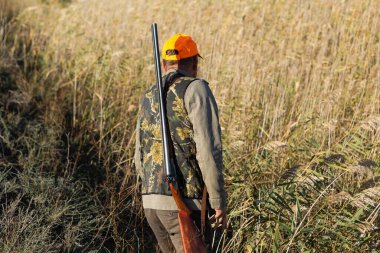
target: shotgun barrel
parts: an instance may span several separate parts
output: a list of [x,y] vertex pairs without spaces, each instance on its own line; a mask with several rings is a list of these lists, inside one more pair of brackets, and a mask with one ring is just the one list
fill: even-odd
[[164,92],[163,88],[162,79],[159,50],[158,41],[158,37],[157,24],[153,23],[151,28],[152,30],[152,35],[154,55],[155,62],[156,76],[157,83],[159,94],[159,106],[161,126],[161,130],[163,146],[163,155],[165,171],[167,178],[168,182],[174,182],[176,177],[176,173],[175,169],[172,165],[170,157],[169,148],[169,142],[168,133],[169,135],[167,120],[165,113],[166,111],[166,106],[164,102]]

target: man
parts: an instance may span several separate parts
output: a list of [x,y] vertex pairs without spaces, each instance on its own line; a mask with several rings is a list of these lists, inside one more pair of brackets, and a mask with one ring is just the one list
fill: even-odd
[[[165,43],[162,52],[162,65],[165,72],[163,83],[166,96],[166,109],[172,145],[172,149],[177,167],[177,177],[178,187],[188,207],[193,211],[197,224],[199,222],[202,194],[205,185],[208,190],[210,207],[215,210],[215,217],[216,225],[226,229],[226,196],[224,188],[221,136],[217,106],[213,95],[206,81],[197,78],[198,62],[199,53],[196,44],[189,35],[182,34],[176,34]],[[165,180],[162,151],[158,93],[156,85],[152,85],[143,96],[137,124],[136,135],[135,164],[142,183],[143,205],[146,217],[157,239],[159,246],[164,253],[171,252],[183,252],[179,227],[177,207]]]

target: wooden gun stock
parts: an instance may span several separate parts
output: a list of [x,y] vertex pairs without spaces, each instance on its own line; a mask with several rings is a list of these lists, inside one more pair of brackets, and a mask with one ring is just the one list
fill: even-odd
[[202,241],[202,236],[199,230],[191,217],[191,210],[187,207],[179,193],[175,188],[172,183],[168,183],[170,188],[174,199],[177,205],[179,212],[178,216],[181,234],[181,236],[184,253],[207,253],[207,247],[203,240]]

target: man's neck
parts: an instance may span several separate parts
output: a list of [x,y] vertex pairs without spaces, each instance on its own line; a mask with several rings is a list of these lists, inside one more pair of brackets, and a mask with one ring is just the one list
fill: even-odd
[[170,68],[166,70],[165,73],[166,74],[177,71],[179,69],[175,68]]
[[173,72],[177,71],[179,72],[185,76],[192,77],[192,75],[188,72],[184,70],[176,68],[170,68],[166,70],[165,75],[166,75]]

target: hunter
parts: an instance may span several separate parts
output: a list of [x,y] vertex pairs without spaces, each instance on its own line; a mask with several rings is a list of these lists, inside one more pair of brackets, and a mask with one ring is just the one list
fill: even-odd
[[[162,65],[164,72],[163,85],[166,96],[166,110],[172,146],[172,150],[177,168],[178,187],[188,207],[192,210],[196,223],[200,225],[200,214],[203,189],[207,187],[209,205],[215,212],[214,218],[216,227],[226,228],[226,195],[224,187],[221,134],[217,104],[207,82],[197,78],[199,52],[196,44],[189,35],[177,34],[165,42],[162,52]],[[162,150],[158,99],[156,84],[147,90],[142,98],[136,130],[135,166],[142,183],[142,198],[144,210],[147,220],[157,239],[160,248],[164,253],[175,252],[183,252],[182,248],[177,206],[165,181]]]

